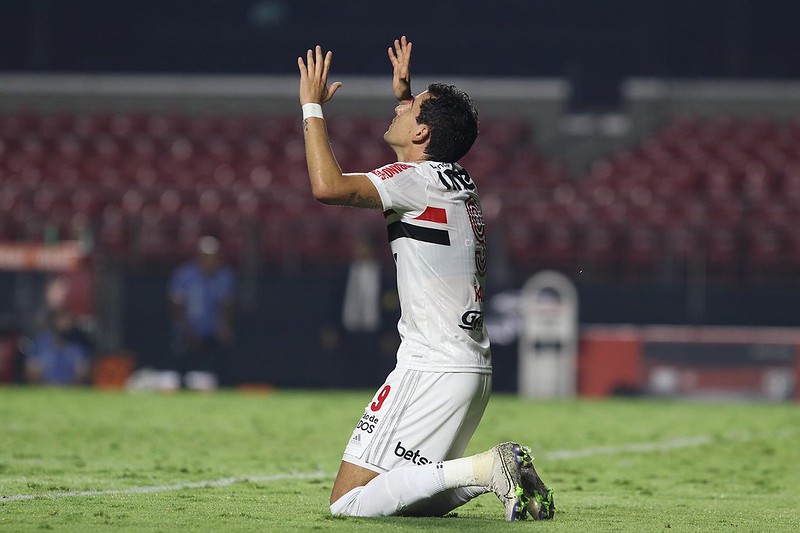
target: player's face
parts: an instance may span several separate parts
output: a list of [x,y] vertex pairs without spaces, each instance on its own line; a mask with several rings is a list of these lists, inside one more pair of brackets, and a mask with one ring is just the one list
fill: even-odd
[[410,143],[420,127],[416,120],[419,115],[421,103],[430,98],[430,94],[426,91],[408,101],[398,104],[395,109],[395,116],[384,136],[384,138],[388,144],[401,146]]

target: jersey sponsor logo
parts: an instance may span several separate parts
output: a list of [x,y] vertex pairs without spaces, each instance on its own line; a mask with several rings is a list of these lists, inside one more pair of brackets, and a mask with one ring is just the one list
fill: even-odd
[[407,449],[402,445],[402,441],[399,440],[394,451],[395,455],[409,461],[413,464],[418,465],[423,465],[431,463],[431,461],[425,457],[421,455],[421,450],[415,450]]
[[378,169],[373,170],[372,172],[383,180],[389,179],[407,169],[412,168],[411,166],[403,163],[394,163]]
[[461,324],[459,324],[460,329],[476,331],[482,330],[483,326],[483,311],[475,310],[469,310],[464,313],[461,318]]
[[486,240],[485,221],[479,201],[476,197],[471,196],[465,200],[465,208],[476,240],[475,251],[475,261],[477,273],[481,276],[487,275],[487,261]]
[[369,415],[365,413],[358,422],[355,429],[363,431],[369,434],[373,433],[379,422],[379,418],[373,415]]
[[409,238],[414,240],[447,246],[450,246],[450,240],[448,231],[443,229],[428,228],[414,225],[399,221],[390,223],[387,227],[389,242],[402,238]]
[[475,294],[475,302],[477,302],[484,303],[483,287],[479,285],[474,285],[473,287]]
[[477,241],[482,244],[486,242],[485,221],[479,201],[475,196],[469,196],[465,201],[465,206],[470,223]]
[[437,171],[438,178],[447,191],[454,191],[467,190],[472,191],[476,189],[475,185],[467,171],[461,167],[456,167],[451,164],[449,166]]
[[486,248],[482,246],[476,246],[475,256],[475,260],[477,273],[481,276],[486,276],[488,271],[487,262],[487,257]]

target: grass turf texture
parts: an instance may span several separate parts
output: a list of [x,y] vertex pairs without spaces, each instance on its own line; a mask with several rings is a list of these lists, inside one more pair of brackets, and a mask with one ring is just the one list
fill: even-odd
[[[542,478],[556,489],[557,514],[554,521],[504,524],[502,508],[494,495],[484,495],[458,510],[458,517],[357,519],[331,518],[328,508],[328,493],[343,448],[371,392],[280,391],[270,394],[216,394],[134,395],[83,390],[0,388],[0,498],[0,531],[54,530],[62,531],[295,530],[362,531],[412,529],[490,531],[503,527],[556,531],[800,531],[800,410],[796,404],[697,403],[645,401],[528,401],[496,394],[467,452],[478,452],[504,440],[519,440],[533,447]],[[169,490],[165,486],[228,479],[219,486],[196,486]],[[117,491],[113,493],[52,497],[53,493],[77,493],[83,491]],[[19,495],[40,495],[32,500],[8,500]],[[145,493],[130,492],[138,487],[159,487]],[[292,477],[294,472],[310,474],[308,478]]]

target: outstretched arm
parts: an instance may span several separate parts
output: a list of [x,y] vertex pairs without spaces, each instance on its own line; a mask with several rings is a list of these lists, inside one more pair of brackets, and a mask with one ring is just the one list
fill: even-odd
[[[382,206],[377,190],[365,174],[350,174],[344,175],[332,151],[324,119],[320,116],[311,116],[304,119],[304,134],[306,149],[306,156],[312,193],[317,200],[324,204],[345,205],[369,208],[381,208]],[[327,78],[332,58],[332,52],[328,51],[324,56],[319,45],[313,51],[309,48],[305,61],[299,56],[297,61],[300,74],[299,96],[301,105],[321,105],[329,101],[341,86],[339,82],[327,86]]]
[[411,86],[410,63],[412,48],[412,43],[407,40],[406,36],[402,36],[399,40],[395,39],[393,49],[390,45],[388,49],[388,55],[393,67],[393,88],[396,99],[400,102],[404,102],[412,99]]

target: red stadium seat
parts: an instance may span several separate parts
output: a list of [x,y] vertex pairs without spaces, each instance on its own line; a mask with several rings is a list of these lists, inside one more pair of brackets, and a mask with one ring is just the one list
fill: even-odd
[[569,223],[556,222],[549,224],[543,228],[537,246],[528,253],[537,254],[532,258],[535,264],[539,264],[545,267],[560,269],[567,272],[573,272],[576,268],[579,255],[577,228]]
[[148,203],[142,209],[140,213],[130,218],[132,223],[131,244],[131,250],[134,261],[139,262],[161,264],[171,264],[178,260],[179,256],[175,244],[175,221],[161,210],[157,203]]
[[216,224],[210,229],[210,233],[216,235],[220,242],[223,255],[226,259],[238,266],[243,261],[247,246],[252,239],[256,245],[257,230],[255,226],[256,220],[243,216],[237,207],[228,205],[222,207],[216,220]]
[[251,161],[255,164],[261,164],[275,156],[272,145],[263,139],[256,137],[245,139],[239,146],[239,148],[243,158]]
[[537,247],[537,234],[532,226],[520,220],[507,219],[503,225],[503,235],[505,239],[505,247],[507,251],[509,262],[516,267],[525,270],[531,270],[535,267],[538,252]]
[[83,113],[74,115],[72,125],[72,132],[76,134],[79,138],[90,140],[101,135],[110,129],[110,115],[103,113]]
[[124,258],[128,251],[128,227],[125,213],[121,207],[115,204],[109,204],[102,210],[97,237],[97,242],[102,251],[117,260]]
[[0,210],[0,242],[8,242],[16,240],[16,228],[10,211],[6,210]]
[[100,190],[96,188],[84,186],[76,189],[71,192],[69,201],[72,212],[84,214],[92,219],[96,218],[101,212],[105,206],[106,202],[102,195]]
[[527,120],[517,119],[503,118],[505,119],[492,119],[482,120],[480,126],[480,134],[479,138],[491,145],[497,147],[511,147],[517,145],[524,145],[528,144],[531,136],[530,125]]
[[702,189],[708,197],[713,199],[724,200],[736,197],[738,193],[738,189],[735,176],[726,165],[719,163],[714,163],[705,168],[700,177],[704,184]]
[[51,140],[68,133],[72,132],[74,118],[72,114],[64,112],[48,115],[42,115],[37,122],[36,132],[41,138]]
[[17,240],[24,241],[43,242],[45,238],[46,221],[43,213],[39,212],[30,204],[26,202],[24,203],[18,203],[14,208],[12,212],[11,220],[14,226],[14,233]]
[[795,164],[786,168],[780,188],[780,192],[786,199],[796,203],[800,202],[800,164]]
[[169,188],[164,190],[159,194],[158,201],[159,208],[168,216],[177,216],[180,212],[184,205],[186,200],[185,195],[181,190],[174,188]]
[[370,131],[371,121],[365,118],[350,116],[343,116],[333,116],[327,119],[328,129],[331,139],[338,142],[342,141],[359,142],[363,139],[370,137]]
[[773,189],[772,176],[768,173],[767,168],[762,162],[753,160],[747,163],[744,169],[742,183],[742,191],[745,198],[757,203],[772,195]]
[[183,259],[187,259],[193,256],[200,238],[208,233],[203,214],[199,208],[195,205],[185,205],[180,211],[178,215],[175,241],[177,252]]
[[475,144],[470,151],[460,162],[469,172],[475,176],[486,176],[495,175],[501,172],[505,157],[505,154],[496,147],[493,147],[479,139]]
[[121,200],[121,205],[123,210],[127,216],[134,216],[140,213],[144,206],[147,200],[147,198],[143,190],[138,188],[132,188],[125,192]]
[[32,113],[22,111],[0,116],[0,137],[7,139],[17,139],[29,133],[35,131],[39,116]]
[[[579,181],[561,165],[544,157],[531,146],[531,131],[525,119],[483,119],[480,139],[462,162],[476,179],[495,229],[505,237],[513,264],[529,269],[551,266],[572,270],[581,263],[599,273],[653,276],[660,270],[677,272],[703,254],[712,277],[781,271],[776,250],[781,250],[787,265],[796,248],[791,237],[800,219],[800,119],[783,125],[766,118],[743,119],[724,116],[708,119],[679,117],[636,146],[598,160]],[[68,113],[44,114],[19,112],[0,116],[0,203],[4,208],[0,234],[43,237],[48,223],[62,229],[83,216],[98,224],[97,243],[120,254],[145,251],[161,262],[177,259],[157,241],[173,239],[181,253],[192,252],[198,235],[211,230],[231,243],[228,251],[237,257],[245,244],[237,229],[258,218],[260,231],[260,249],[272,264],[288,265],[346,257],[346,245],[361,228],[333,218],[333,212],[317,204],[310,195],[301,125],[296,116],[266,117],[149,113]],[[336,154],[346,170],[365,172],[391,161],[394,155],[382,139],[388,120],[335,115],[328,124]],[[132,244],[128,244],[128,219],[134,231]],[[381,223],[367,225],[383,232]]]

